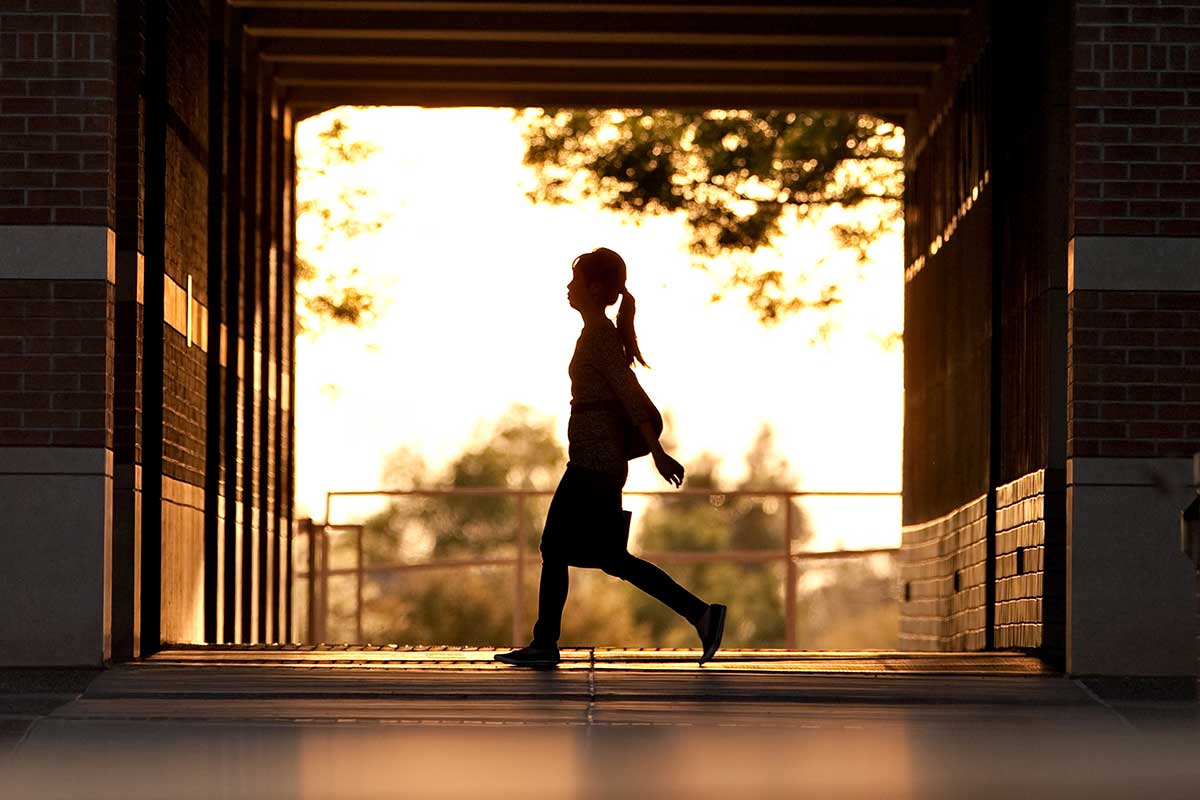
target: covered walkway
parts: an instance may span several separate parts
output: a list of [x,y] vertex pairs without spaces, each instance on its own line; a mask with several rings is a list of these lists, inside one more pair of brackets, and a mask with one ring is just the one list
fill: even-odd
[[85,688],[30,720],[12,763],[15,786],[64,797],[230,796],[421,797],[510,796],[533,797],[626,797],[680,791],[696,797],[825,795],[877,797],[998,796],[1034,786],[1058,797],[1190,796],[1200,772],[1193,753],[1197,730],[1194,704],[1157,701],[1112,702],[1028,656],[1010,653],[906,654],[887,652],[732,651],[701,669],[687,651],[596,649],[571,650],[557,670],[533,671],[494,665],[491,650],[387,647],[210,646],[166,650],[144,661],[97,672]]

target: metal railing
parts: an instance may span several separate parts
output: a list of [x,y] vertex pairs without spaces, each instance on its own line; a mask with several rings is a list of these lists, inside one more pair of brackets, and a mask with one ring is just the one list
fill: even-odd
[[[513,614],[512,632],[514,647],[523,644],[529,629],[525,614],[525,577],[527,566],[540,564],[540,554],[528,552],[529,533],[525,506],[530,498],[551,498],[553,490],[497,488],[453,488],[445,489],[338,491],[327,492],[324,524],[308,518],[297,519],[295,534],[306,537],[307,551],[305,570],[295,572],[295,577],[306,581],[307,605],[307,641],[314,644],[326,642],[330,577],[354,575],[355,597],[354,611],[356,643],[363,643],[364,582],[368,574],[453,568],[514,567],[512,602]],[[412,562],[364,563],[364,523],[338,523],[330,521],[335,497],[420,497],[433,498],[454,497],[511,497],[517,501],[516,555],[511,557],[479,557]],[[796,647],[797,577],[801,561],[835,560],[898,553],[897,547],[843,550],[807,551],[796,550],[796,516],[793,504],[796,499],[817,497],[836,498],[871,498],[900,497],[899,492],[807,491],[715,491],[704,489],[679,489],[672,491],[624,491],[625,496],[660,497],[704,497],[717,508],[729,500],[746,497],[773,498],[783,503],[784,530],[781,549],[773,550],[675,551],[639,551],[637,555],[659,564],[759,564],[783,562],[785,573],[784,597],[786,645],[790,650]],[[330,534],[345,531],[354,535],[355,563],[353,567],[330,567]]]

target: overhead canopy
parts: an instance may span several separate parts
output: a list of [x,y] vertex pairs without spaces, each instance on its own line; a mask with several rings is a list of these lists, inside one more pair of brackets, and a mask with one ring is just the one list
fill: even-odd
[[525,106],[631,106],[856,109],[899,118],[912,109],[943,63],[972,4],[971,0],[755,0],[746,3],[679,0],[579,2],[491,2],[487,0],[230,0],[240,10],[248,40],[300,113],[340,104],[379,104]]

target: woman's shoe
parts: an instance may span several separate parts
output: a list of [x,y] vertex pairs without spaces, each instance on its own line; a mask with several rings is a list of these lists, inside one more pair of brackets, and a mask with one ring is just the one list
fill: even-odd
[[723,634],[727,610],[727,606],[720,604],[710,604],[695,626],[700,636],[703,650],[698,664],[702,665],[713,658],[720,646]]
[[493,660],[515,666],[540,667],[549,667],[557,665],[560,661],[560,654],[557,647],[545,647],[533,644],[529,646],[508,652],[495,654]]

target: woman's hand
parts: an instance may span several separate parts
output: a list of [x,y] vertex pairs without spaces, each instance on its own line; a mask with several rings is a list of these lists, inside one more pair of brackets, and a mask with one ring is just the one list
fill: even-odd
[[661,448],[658,448],[653,451],[654,462],[657,469],[664,479],[678,488],[683,482],[685,471],[683,466]]

